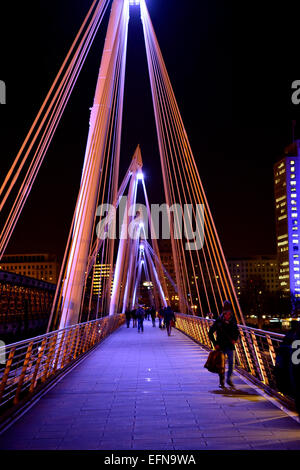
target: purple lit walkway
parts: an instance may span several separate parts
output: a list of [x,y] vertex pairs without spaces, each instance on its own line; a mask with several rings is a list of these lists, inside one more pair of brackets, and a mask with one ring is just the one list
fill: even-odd
[[221,392],[218,388],[218,378],[202,367],[208,353],[177,330],[169,338],[164,330],[153,328],[150,321],[145,321],[145,332],[139,334],[136,329],[123,327],[107,339],[48,393],[17,422],[0,436],[0,449],[102,449],[106,450],[137,449],[176,449],[300,449],[300,425],[236,376],[235,382],[240,392],[236,394]]

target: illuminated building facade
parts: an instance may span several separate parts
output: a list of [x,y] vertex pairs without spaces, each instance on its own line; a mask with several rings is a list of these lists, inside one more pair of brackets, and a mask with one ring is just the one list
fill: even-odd
[[93,275],[93,284],[92,289],[93,295],[97,295],[97,296],[101,297],[103,286],[104,280],[109,278],[111,269],[111,265],[109,264],[101,264],[97,259],[97,261],[94,266]]
[[228,260],[228,266],[235,289],[239,297],[246,287],[248,282],[253,278],[260,278],[263,280],[266,290],[270,292],[275,292],[279,290],[278,267],[277,257],[269,255],[263,255],[259,256],[256,256],[244,258],[232,258]]
[[30,254],[8,254],[3,256],[0,263],[0,269],[17,274],[34,278],[56,284],[59,276],[59,264],[56,255],[45,253],[32,253]]
[[300,140],[297,140],[285,148],[285,156],[274,165],[274,183],[275,205],[276,229],[276,234],[278,261],[279,278],[280,290],[285,293],[293,293],[296,297],[300,297],[299,245],[299,213],[300,201],[299,197],[300,173],[299,161],[300,149]]

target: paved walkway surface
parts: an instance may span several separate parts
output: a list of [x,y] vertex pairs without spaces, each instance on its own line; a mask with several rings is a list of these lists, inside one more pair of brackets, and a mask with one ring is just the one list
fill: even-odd
[[17,422],[0,436],[0,449],[76,449],[81,450],[92,449],[115,450],[131,449],[156,450],[263,449],[300,449],[300,425],[236,376],[234,380],[238,390],[234,392],[218,390],[218,377],[203,368],[208,353],[179,331],[173,330],[169,338],[166,331],[152,327],[151,321],[145,321],[145,333],[138,333],[136,328],[123,326],[105,341],[49,392]]

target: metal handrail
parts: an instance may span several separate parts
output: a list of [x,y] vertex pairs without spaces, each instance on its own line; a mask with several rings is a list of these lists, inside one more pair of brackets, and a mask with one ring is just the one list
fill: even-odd
[[125,314],[119,314],[79,324],[7,345],[0,348],[0,358],[5,354],[5,363],[0,365],[0,414],[18,404],[22,400],[31,396],[39,385],[41,386],[74,362],[115,330],[125,322]]
[[[283,334],[261,330],[243,325],[238,325],[240,336],[235,345],[236,359],[236,366],[237,370],[253,380],[274,396],[285,400],[291,404],[293,403],[292,397],[285,396],[278,390],[275,374],[276,355],[284,336]],[[211,350],[213,346],[208,334],[211,326],[215,320],[178,313],[176,313],[176,327],[190,337],[202,345]]]

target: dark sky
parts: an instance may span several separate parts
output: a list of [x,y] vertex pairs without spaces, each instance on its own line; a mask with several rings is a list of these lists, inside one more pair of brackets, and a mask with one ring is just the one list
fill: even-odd
[[[275,253],[275,235],[273,189],[273,165],[292,138],[292,119],[299,120],[296,136],[300,137],[299,107],[291,104],[291,82],[300,78],[296,13],[292,2],[287,1],[279,6],[268,0],[246,2],[234,2],[222,0],[146,0],[162,51],[219,234],[227,256],[242,256]],[[92,0],[33,0],[28,2],[16,1],[7,4],[1,16],[2,29],[0,33],[1,47],[0,79],[7,83],[7,104],[0,106],[1,182],[9,168],[46,94],[90,5]],[[62,256],[66,241],[78,190],[88,129],[89,109],[92,103],[108,17],[107,13],[77,84],[8,248],[8,252],[50,251]],[[162,184],[150,90],[142,32],[139,16],[132,9],[129,30],[127,70],[125,89],[124,120],[121,157],[123,170],[127,167],[137,144],[141,145],[148,190],[152,202],[161,202]]]

